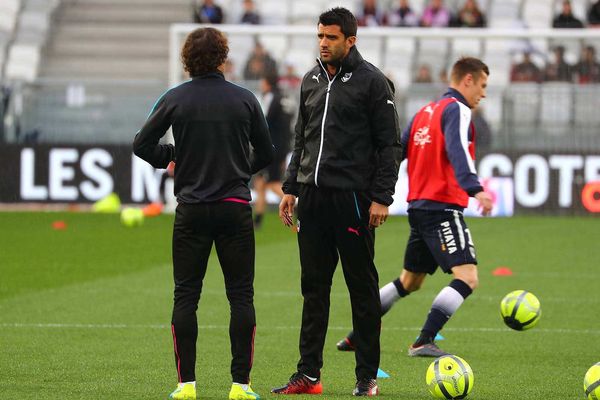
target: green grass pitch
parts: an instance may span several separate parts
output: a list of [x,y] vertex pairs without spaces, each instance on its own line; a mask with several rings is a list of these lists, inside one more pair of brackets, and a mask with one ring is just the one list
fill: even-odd
[[[169,327],[172,296],[170,240],[173,215],[146,220],[143,227],[130,229],[120,225],[118,215],[59,213],[0,213],[0,394],[7,399],[165,399],[177,383]],[[468,399],[561,400],[583,398],[582,381],[587,368],[600,361],[600,270],[599,259],[600,218],[517,217],[509,219],[468,219],[480,260],[480,287],[447,324],[441,347],[466,359],[474,370],[476,384]],[[282,226],[273,213],[268,215],[262,230],[257,232],[256,295],[257,327],[253,387],[264,398],[274,398],[269,389],[285,382],[294,369],[298,358],[298,341],[301,306],[298,252],[294,233]],[[408,358],[405,350],[418,333],[434,296],[450,279],[439,272],[428,279],[421,291],[402,300],[383,318],[381,368],[392,376],[379,381],[383,399],[431,399],[425,384],[425,372],[431,360]],[[217,260],[212,256],[200,304],[197,377],[199,399],[226,399],[230,384],[228,326],[229,313]],[[342,274],[338,269],[332,291],[330,326],[326,343],[322,376],[325,399],[350,398],[354,383],[354,356],[335,350],[335,344],[350,328],[350,306]],[[395,278],[400,271],[407,234],[406,218],[393,217],[377,231],[376,260],[382,285]],[[540,298],[543,314],[539,324],[528,332],[515,332],[505,327],[498,312],[501,297],[515,289],[528,289]],[[492,269],[508,265],[515,273],[509,277],[493,277]],[[52,221],[65,220],[68,229],[52,230]]]

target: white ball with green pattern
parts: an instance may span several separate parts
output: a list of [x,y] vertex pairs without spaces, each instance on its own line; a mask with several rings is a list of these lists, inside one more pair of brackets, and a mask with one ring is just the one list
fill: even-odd
[[506,325],[511,328],[519,331],[531,329],[537,324],[541,316],[541,310],[540,303],[537,297],[528,291],[522,290],[516,290],[506,295],[502,300],[500,306],[501,310],[501,314]]
[[463,359],[454,355],[447,355],[438,358],[431,363],[426,374],[426,380],[430,393],[435,397],[441,399],[463,399],[469,394],[473,387],[474,381],[473,371],[467,362]]
[[584,390],[587,400],[600,400],[600,362],[592,366],[587,372],[584,378]]

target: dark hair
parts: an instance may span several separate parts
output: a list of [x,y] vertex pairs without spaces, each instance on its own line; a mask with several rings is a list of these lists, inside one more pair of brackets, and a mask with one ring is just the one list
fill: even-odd
[[325,12],[320,15],[318,23],[327,26],[332,25],[336,25],[340,26],[340,29],[346,38],[352,36],[356,36],[358,23],[355,17],[348,9],[340,7],[336,7],[329,10]]
[[451,73],[451,81],[457,83],[461,81],[467,74],[472,74],[474,79],[477,80],[480,78],[482,72],[489,76],[490,72],[488,66],[482,61],[476,58],[472,57],[462,57],[453,65]]
[[191,32],[187,37],[181,52],[181,60],[186,71],[193,77],[217,71],[218,67],[225,62],[229,49],[227,39],[221,31],[213,28],[200,28]]

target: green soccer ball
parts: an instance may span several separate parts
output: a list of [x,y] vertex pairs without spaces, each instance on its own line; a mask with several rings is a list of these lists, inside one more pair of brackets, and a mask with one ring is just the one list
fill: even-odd
[[447,355],[438,358],[431,363],[426,374],[426,382],[430,392],[435,398],[444,399],[462,399],[466,397],[472,389],[474,382],[474,377],[472,369],[466,361],[458,356],[451,355]]
[[584,378],[584,390],[586,399],[591,400],[600,400],[600,362],[592,366],[587,372]]
[[503,320],[507,326],[515,330],[521,331],[530,329],[536,325],[541,316],[540,302],[536,296],[529,292],[524,290],[516,290],[508,294],[502,299],[500,307]]
[[120,216],[121,222],[124,226],[129,227],[134,227],[142,225],[144,221],[144,215],[142,210],[138,208],[127,207],[122,210]]

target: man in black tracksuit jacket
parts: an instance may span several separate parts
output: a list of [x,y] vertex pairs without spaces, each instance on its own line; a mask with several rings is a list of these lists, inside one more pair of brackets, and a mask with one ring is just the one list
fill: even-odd
[[[222,72],[228,50],[227,41],[222,33],[212,28],[203,28],[190,33],[182,50],[182,60],[192,79],[166,92],[157,102],[146,122],[135,138],[133,146],[135,154],[157,168],[165,168],[171,160],[175,160],[174,188],[178,203],[173,232],[174,300],[172,327],[179,386],[171,395],[172,399],[195,399],[195,371],[197,328],[196,311],[211,249],[214,241],[225,279],[226,292],[231,308],[230,333],[232,356],[231,371],[233,382],[230,398],[254,398],[249,385],[255,327],[255,312],[253,304],[253,287],[255,254],[254,235],[248,183],[252,175],[268,165],[274,155],[267,124],[258,101],[251,92],[225,80]],[[162,145],[158,142],[171,125],[176,145]]]
[[318,30],[320,57],[316,66],[304,76],[301,88],[301,99],[293,152],[283,186],[284,195],[279,211],[283,224],[291,225],[295,200],[298,196],[298,238],[301,267],[301,286],[304,299],[298,369],[285,386],[273,389],[274,393],[321,393],[320,373],[323,363],[322,356],[329,315],[329,300],[333,274],[340,257],[352,304],[353,325],[358,337],[356,341],[356,395],[375,395],[379,392],[375,380],[380,358],[379,336],[381,317],[377,272],[374,263],[374,228],[385,222],[397,179],[400,159],[400,134],[394,103],[393,86],[378,69],[363,59],[354,45],[356,38],[356,19],[347,9],[335,8],[320,15]]

